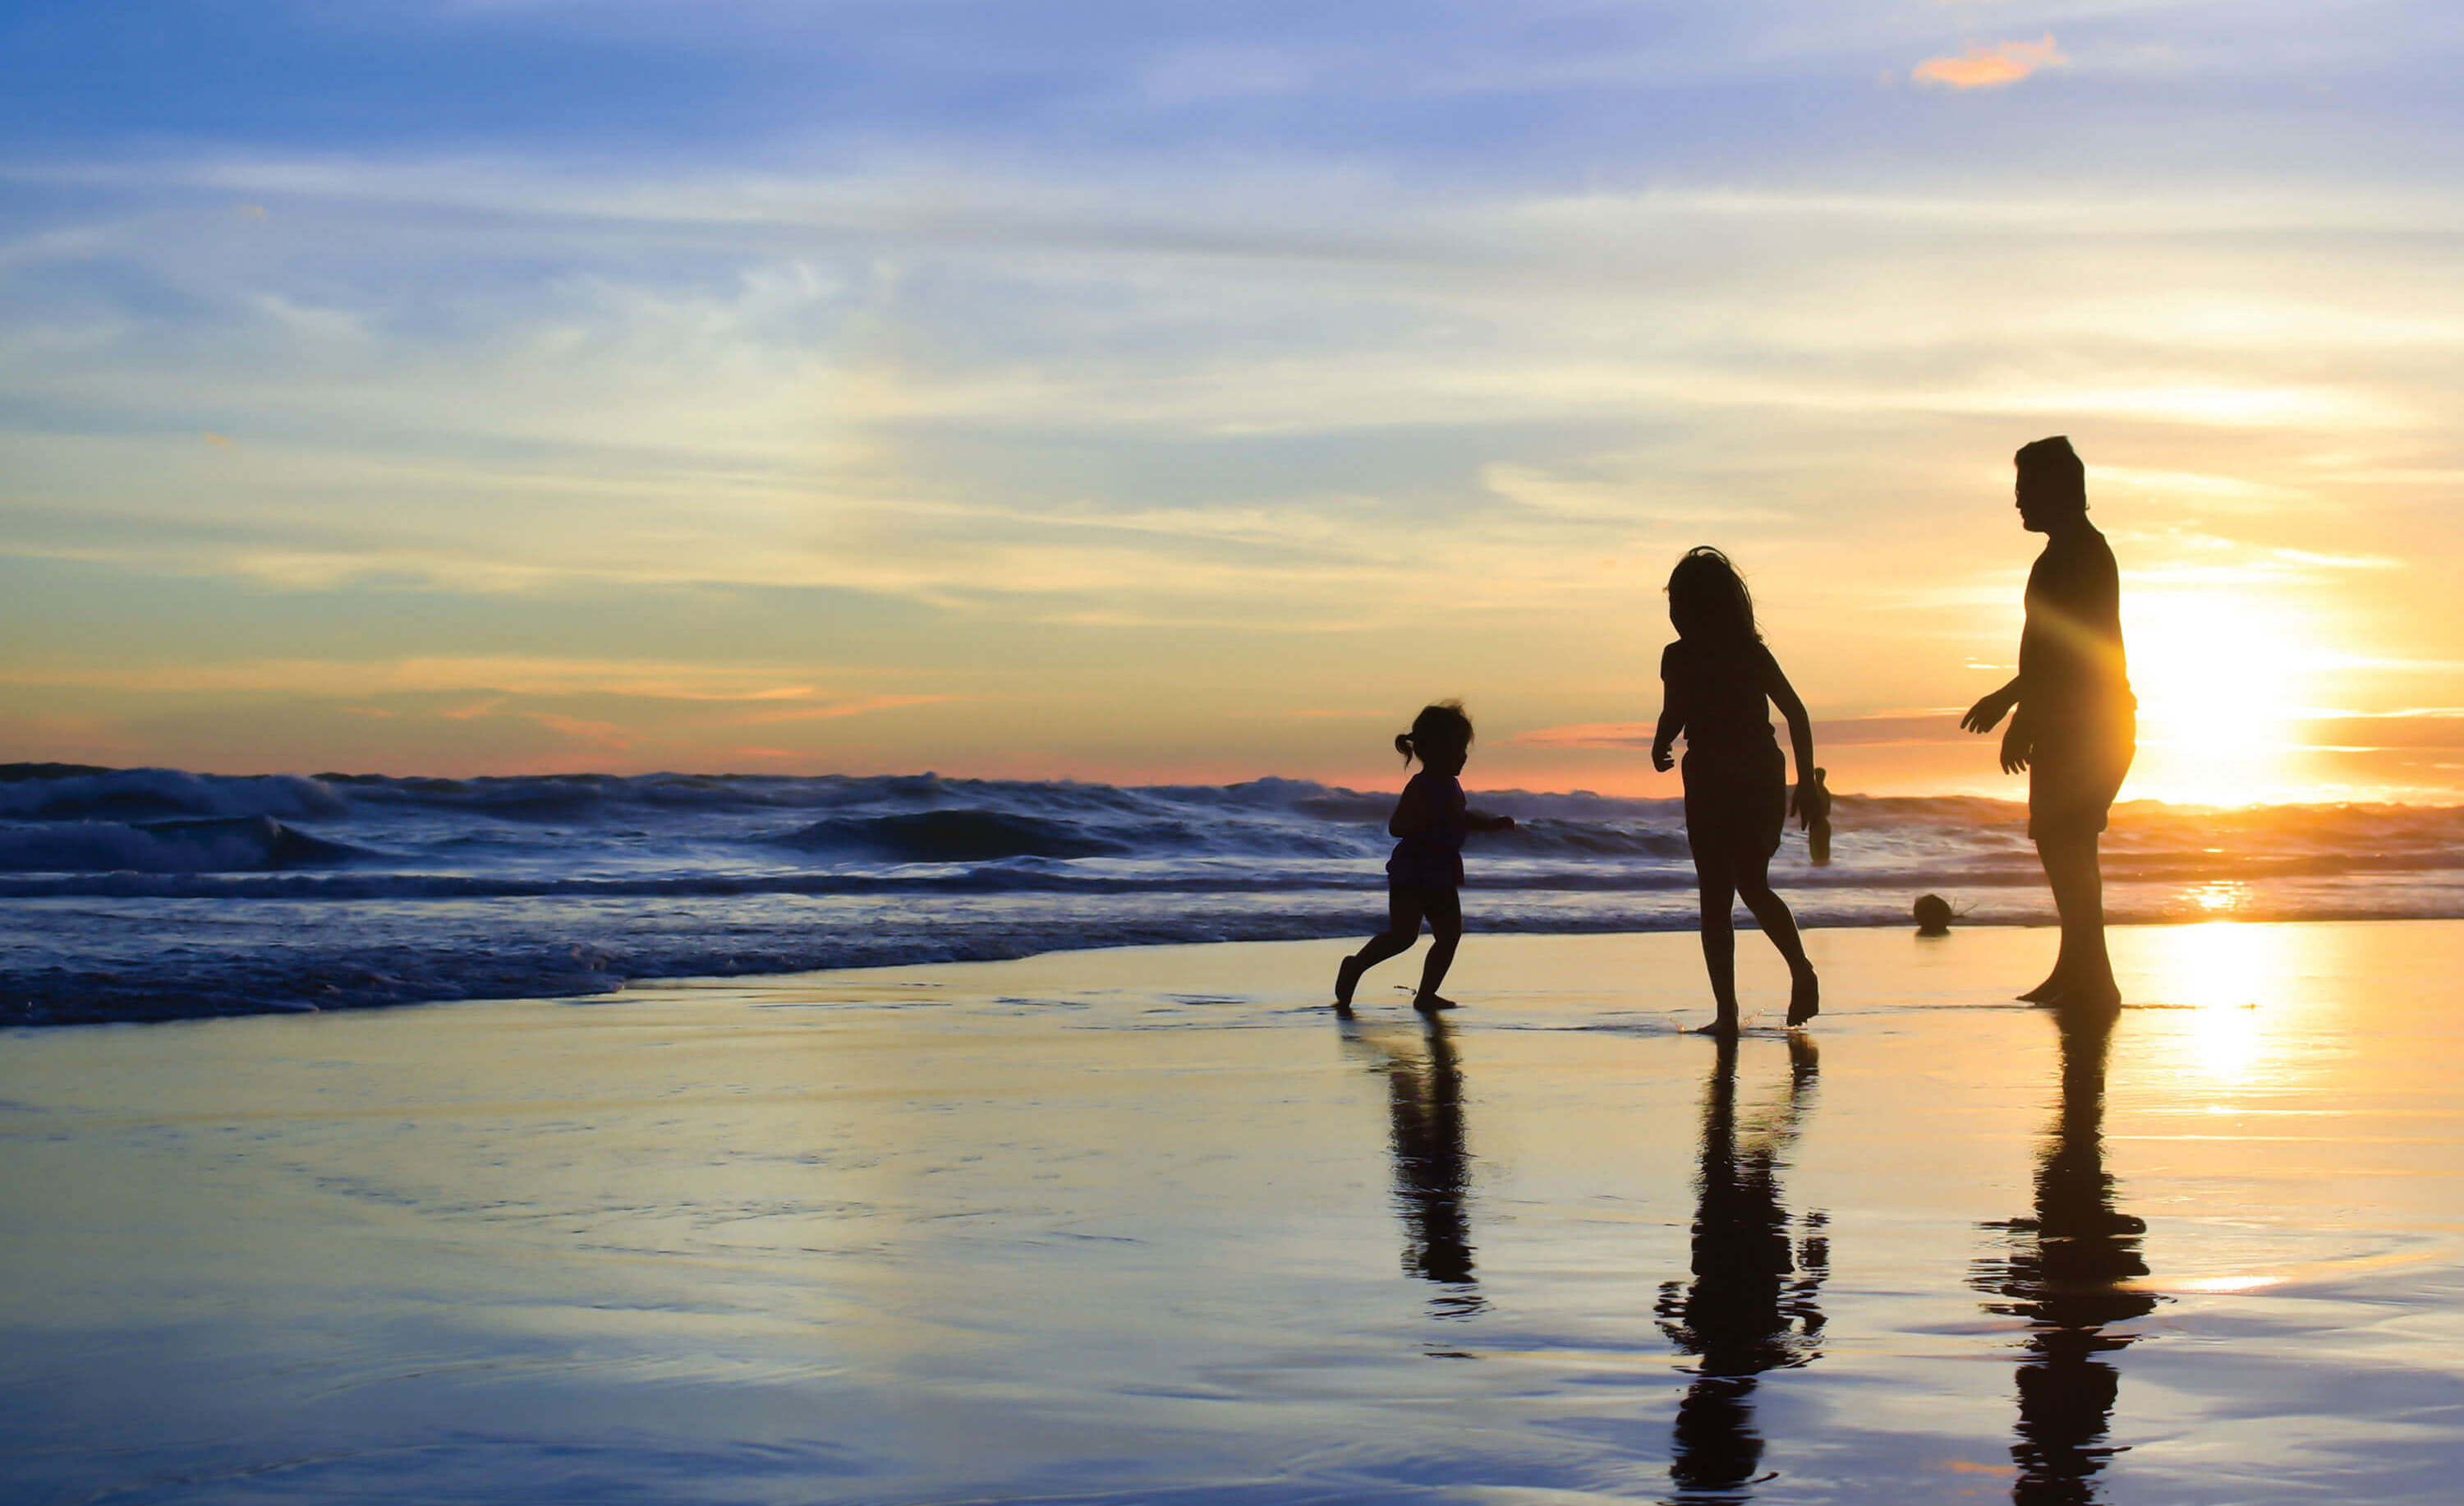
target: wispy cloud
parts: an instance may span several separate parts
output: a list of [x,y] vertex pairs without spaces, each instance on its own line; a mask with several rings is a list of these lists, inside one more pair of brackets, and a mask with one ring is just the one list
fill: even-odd
[[2006,86],[2020,81],[2041,69],[2068,63],[2050,32],[2037,41],[2017,40],[1989,44],[1972,44],[1959,55],[1935,56],[1919,63],[1911,73],[1914,80],[1962,90]]

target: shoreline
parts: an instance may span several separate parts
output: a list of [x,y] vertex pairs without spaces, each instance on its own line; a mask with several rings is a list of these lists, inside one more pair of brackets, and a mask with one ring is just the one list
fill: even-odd
[[[42,1033],[83,1027],[163,1025],[208,1020],[387,1012],[451,1005],[602,1002],[666,989],[731,986],[758,988],[825,975],[886,973],[952,966],[998,965],[1055,958],[1137,953],[1189,947],[1326,946],[1365,938],[1366,932],[1347,930],[1309,935],[1227,936],[1194,939],[1169,936],[1080,945],[1031,945],[962,956],[928,955],[851,963],[756,971],[589,976],[569,989],[531,986],[501,991],[400,997],[269,999],[237,1006],[160,1007],[113,1012],[84,1011],[34,1000],[0,997],[0,1030]],[[2282,914],[2239,912],[2107,920],[2108,932],[2123,932],[2217,925],[2285,926],[2464,923],[2464,915]],[[1954,941],[1962,931],[1989,933],[2053,929],[2056,923],[2050,916],[2041,919],[1957,919],[1947,937],[1923,937],[1909,920],[1800,920],[1800,931],[1809,937],[1831,933],[1869,934],[1903,928],[1912,941],[1939,944]],[[1466,929],[1466,955],[1485,937],[1499,940],[1636,938],[1696,934],[1690,919],[1684,924],[1545,927],[1510,924]],[[1422,942],[1384,967],[1417,966]],[[1742,936],[1761,934],[1750,916],[1740,914],[1735,927]]]

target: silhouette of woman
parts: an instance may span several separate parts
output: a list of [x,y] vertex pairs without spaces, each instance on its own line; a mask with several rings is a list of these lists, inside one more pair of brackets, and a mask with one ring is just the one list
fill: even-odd
[[2103,1170],[2101,1138],[2104,1078],[2114,1011],[2068,1008],[2058,1011],[2062,1077],[2059,1109],[2036,1172],[2035,1216],[1986,1226],[2011,1233],[2010,1251],[1977,1261],[1971,1283],[1991,1297],[1988,1311],[2025,1318],[2032,1327],[2017,1376],[2018,1414],[2011,1455],[2018,1471],[2012,1498],[2023,1506],[2083,1506],[2097,1499],[2096,1477],[2117,1449],[2104,1441],[2118,1396],[2118,1373],[2104,1358],[2127,1346],[2137,1336],[2109,1329],[2152,1312],[2158,1299],[2126,1284],[2149,1273],[2139,1249],[2145,1222],[2116,1210],[2114,1179]]
[[[1792,811],[1805,824],[1827,818],[1829,797],[1815,767],[1811,725],[1804,705],[1760,635],[1750,592],[1730,561],[1717,548],[1698,546],[1682,557],[1667,584],[1669,615],[1680,635],[1662,653],[1663,702],[1650,754],[1656,769],[1665,773],[1676,764],[1672,743],[1682,732],[1688,745],[1683,764],[1686,836],[1698,875],[1701,944],[1715,1003],[1715,1019],[1705,1033],[1733,1033],[1741,1028],[1734,972],[1733,902],[1742,898],[1792,970],[1792,992],[1787,1023],[1793,1029],[1819,1013],[1818,984],[1788,906],[1770,885],[1768,867]],[[1775,702],[1789,724],[1798,781],[1793,795],[1786,783],[1787,765],[1767,718]]]
[[2120,1000],[2104,939],[2099,844],[2111,805],[2135,753],[2135,699],[2129,688],[2120,618],[2118,568],[2103,537],[2087,520],[2083,465],[2064,436],[2033,441],[2016,453],[2016,504],[2024,528],[2048,536],[2026,587],[2026,612],[2016,677],[1975,702],[1961,726],[1981,735],[2010,717],[1999,753],[2004,772],[2029,772],[2030,835],[2037,848],[2060,920],[2060,946],[2051,975],[2019,997],[2037,1003],[2108,1006]]
[[1815,1084],[1819,1056],[1810,1037],[1789,1036],[1793,1071],[1783,1102],[1748,1124],[1741,1148],[1736,1115],[1737,1037],[1718,1036],[1716,1064],[1705,1098],[1690,1286],[1665,1282],[1655,1309],[1661,1331],[1684,1353],[1701,1358],[1695,1380],[1677,1410],[1671,1473],[1680,1501],[1735,1501],[1755,1475],[1764,1451],[1751,1402],[1762,1372],[1801,1366],[1817,1358],[1824,1319],[1816,1299],[1827,1270],[1826,1218],[1819,1211],[1805,1216],[1802,1236],[1792,1241],[1792,1218],[1781,1205],[1777,1175]]

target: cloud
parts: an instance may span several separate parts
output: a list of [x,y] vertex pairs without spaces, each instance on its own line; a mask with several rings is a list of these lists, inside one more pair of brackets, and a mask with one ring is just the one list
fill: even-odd
[[2069,59],[2058,51],[2050,31],[2040,40],[1970,45],[1962,55],[1926,58],[1912,71],[1912,78],[1919,82],[1939,84],[1958,90],[2003,86],[2022,80],[2041,68],[2065,65]]

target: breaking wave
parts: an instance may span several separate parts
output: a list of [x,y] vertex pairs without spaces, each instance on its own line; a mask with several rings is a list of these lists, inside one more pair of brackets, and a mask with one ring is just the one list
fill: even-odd
[[[1379,916],[1392,794],[1270,778],[1225,786],[1137,786],[896,776],[590,775],[458,779],[332,774],[243,776],[61,764],[0,764],[0,1020],[122,1018],[605,989],[627,979],[962,959],[1143,941],[1348,936]],[[2464,916],[2464,808],[2380,806],[2200,809],[2138,803],[2117,808],[2106,843],[2110,906],[2120,919]],[[1472,840],[1466,906],[1480,928],[1574,931],[1690,925],[1693,888],[1679,801],[1508,791],[1478,796],[1521,825]],[[1940,892],[1985,920],[2042,920],[2046,908],[2021,806],[1975,797],[1840,797],[1833,866],[1812,870],[1793,832],[1774,870],[1814,924],[1900,923],[1920,892]]]

